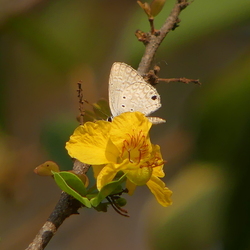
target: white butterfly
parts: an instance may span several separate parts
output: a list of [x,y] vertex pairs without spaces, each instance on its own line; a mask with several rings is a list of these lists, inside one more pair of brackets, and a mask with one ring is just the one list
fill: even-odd
[[[115,62],[112,66],[109,79],[109,104],[111,112],[114,117],[122,113],[131,111],[129,112],[139,111],[147,116],[159,109],[161,106],[160,100],[160,96],[155,88],[144,80],[142,76],[134,69],[130,66],[124,63],[120,62]],[[147,117],[153,124],[157,124],[167,122],[163,119],[158,117]]]

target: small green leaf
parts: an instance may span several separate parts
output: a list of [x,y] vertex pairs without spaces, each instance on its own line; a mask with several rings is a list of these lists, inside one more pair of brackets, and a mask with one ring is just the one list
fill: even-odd
[[80,195],[85,196],[87,192],[83,182],[81,180],[76,174],[66,171],[62,171],[58,173],[56,172],[53,173],[55,178],[56,174],[60,176],[69,187],[73,189],[80,194]]
[[58,173],[53,171],[55,181],[59,187],[61,189],[68,194],[72,196],[83,204],[87,207],[89,208],[91,207],[91,203],[90,202],[85,196],[87,192],[85,187],[83,183],[80,178],[76,175],[70,172],[64,171]]
[[121,178],[115,181],[113,181],[104,186],[96,196],[90,200],[91,204],[95,207],[97,207],[103,199],[104,199],[109,195],[113,193],[119,188],[124,181],[126,177],[126,174],[124,174]]

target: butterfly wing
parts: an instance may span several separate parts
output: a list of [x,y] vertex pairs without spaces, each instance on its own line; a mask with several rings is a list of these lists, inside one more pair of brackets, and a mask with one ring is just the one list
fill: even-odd
[[[115,62],[112,66],[110,74],[109,83],[109,103],[111,112],[114,117],[122,113],[126,112],[130,112],[139,111],[147,116],[161,107],[160,96],[155,88],[144,80],[142,76],[134,69],[130,66],[124,63],[120,62]],[[155,124],[163,123],[165,120],[161,118],[157,117],[148,117],[151,122]]]
[[120,62],[115,62],[112,66],[109,79],[109,104],[111,112],[113,116],[116,116],[124,112],[130,111],[128,109],[124,109],[121,107],[122,99],[121,100],[122,93],[126,88],[135,83],[141,83],[145,82],[142,76],[134,69],[130,66],[124,63]]
[[138,111],[142,113],[146,116],[150,114],[155,111],[161,107],[160,99],[160,95],[159,95],[154,87],[144,81],[145,82],[135,82],[131,85],[124,89],[121,93],[119,105],[118,109],[122,111],[121,113],[130,111],[131,112]]

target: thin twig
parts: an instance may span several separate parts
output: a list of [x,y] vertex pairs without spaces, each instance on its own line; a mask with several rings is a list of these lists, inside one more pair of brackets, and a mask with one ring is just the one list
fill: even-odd
[[199,79],[190,79],[183,77],[181,78],[167,78],[169,79],[160,78],[156,79],[159,81],[157,82],[162,81],[167,83],[174,82],[181,82],[187,84],[192,83],[196,84],[201,85],[201,81],[200,83]]
[[199,79],[189,79],[184,77],[178,78],[160,78],[159,79],[158,74],[160,70],[160,67],[156,65],[155,65],[153,70],[151,70],[146,74],[144,75],[144,79],[149,83],[154,86],[155,85],[156,85],[160,82],[164,82],[168,83],[173,82],[181,82],[187,84],[192,83],[196,84],[201,85],[201,81],[200,83]]
[[151,34],[155,34],[154,22],[154,18],[152,17],[153,18],[149,18],[149,21],[151,29]]
[[179,17],[180,14],[182,10],[186,8],[190,3],[186,0],[177,0],[175,5],[171,12],[169,17],[166,20],[164,24],[159,31],[160,34],[156,36],[153,34],[148,34],[148,43],[146,44],[146,48],[138,68],[137,71],[142,75],[146,74],[149,70],[154,57],[158,48],[163,40],[169,32],[177,27],[179,22],[180,22]]

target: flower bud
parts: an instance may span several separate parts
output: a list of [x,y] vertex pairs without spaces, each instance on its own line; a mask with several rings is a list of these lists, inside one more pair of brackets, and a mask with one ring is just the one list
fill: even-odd
[[152,17],[151,13],[151,9],[148,3],[142,3],[139,1],[136,2],[140,5],[140,6],[145,12],[148,16],[149,18]]
[[45,162],[34,169],[34,172],[39,175],[42,176],[51,176],[54,174],[50,171],[59,172],[60,172],[59,167],[55,162],[51,161],[47,161]]
[[151,12],[150,12],[153,17],[157,16],[159,14],[163,7],[165,3],[165,0],[153,0],[151,4],[150,5]]

